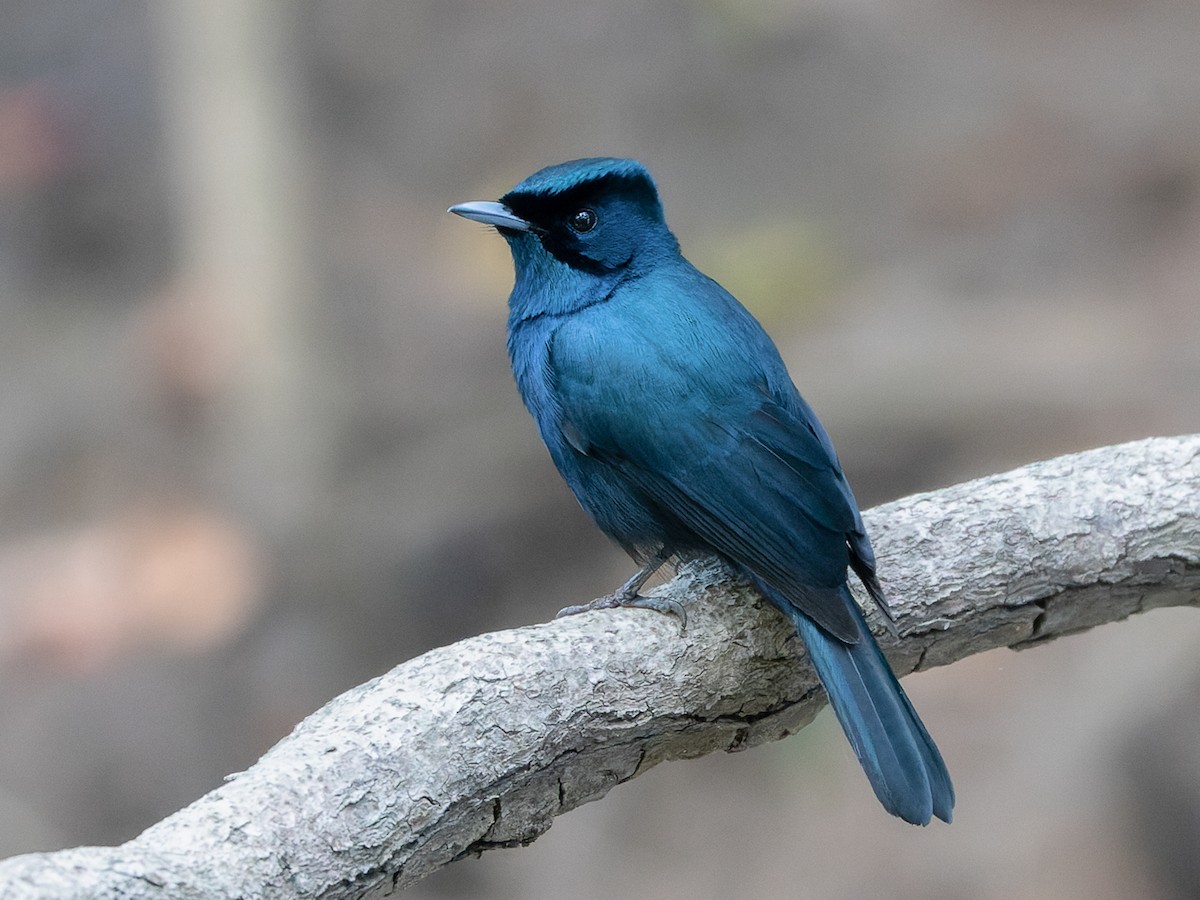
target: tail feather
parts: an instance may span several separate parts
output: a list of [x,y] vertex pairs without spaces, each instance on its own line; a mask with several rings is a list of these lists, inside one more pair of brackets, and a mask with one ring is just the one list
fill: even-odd
[[944,761],[867,627],[862,614],[846,588],[846,600],[854,609],[860,633],[860,641],[851,645],[828,634],[770,589],[760,585],[767,598],[790,614],[841,725],[880,802],[891,813],[913,824],[927,825],[933,816],[950,823],[954,804],[954,791]]

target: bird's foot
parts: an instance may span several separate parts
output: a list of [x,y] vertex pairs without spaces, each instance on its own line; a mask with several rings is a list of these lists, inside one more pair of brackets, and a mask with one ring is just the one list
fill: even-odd
[[556,619],[595,610],[618,608],[635,608],[652,610],[664,614],[674,616],[680,620],[681,630],[686,630],[687,616],[685,608],[677,601],[667,598],[641,595],[635,592],[618,591],[584,604],[566,607],[557,612]]

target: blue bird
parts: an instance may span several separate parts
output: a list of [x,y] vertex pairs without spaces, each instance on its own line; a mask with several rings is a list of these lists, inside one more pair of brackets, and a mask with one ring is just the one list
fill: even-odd
[[508,350],[518,388],[560,473],[596,524],[643,566],[621,589],[593,603],[560,612],[631,605],[673,613],[686,621],[678,603],[637,593],[647,579],[669,559],[707,553],[721,555],[794,623],[841,724],[879,800],[889,812],[913,824],[951,820],[955,796],[944,761],[875,642],[847,585],[851,568],[890,621],[892,616],[875,573],[875,559],[858,507],[826,431],[794,385],[772,340],[739,301],[684,259],[665,218],[654,182],[642,164],[628,159],[588,158],[548,167],[533,174],[496,202],[468,202],[448,211],[493,226],[508,241],[516,277],[509,301]]

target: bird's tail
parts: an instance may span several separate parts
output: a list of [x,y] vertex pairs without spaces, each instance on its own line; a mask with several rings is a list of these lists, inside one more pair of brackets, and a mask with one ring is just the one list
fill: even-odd
[[933,815],[949,824],[955,800],[953,786],[940,753],[908,699],[869,630],[858,607],[845,586],[846,600],[853,608],[860,633],[858,643],[850,644],[831,636],[765,585],[759,585],[765,595],[791,616],[838,719],[880,802],[889,812],[913,824],[927,825]]

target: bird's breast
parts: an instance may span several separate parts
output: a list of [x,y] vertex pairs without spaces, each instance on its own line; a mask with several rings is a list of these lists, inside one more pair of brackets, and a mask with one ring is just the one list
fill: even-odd
[[508,337],[508,348],[513,375],[524,403],[537,422],[545,437],[544,422],[558,417],[548,360],[551,340],[557,323],[547,317],[510,323]]

